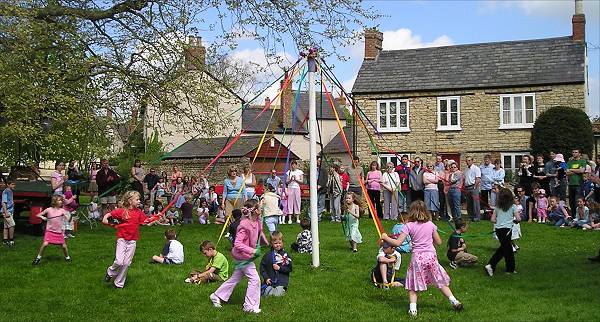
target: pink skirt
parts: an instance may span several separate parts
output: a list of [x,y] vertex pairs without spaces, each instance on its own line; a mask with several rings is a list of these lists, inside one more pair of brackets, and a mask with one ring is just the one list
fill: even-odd
[[410,264],[407,271],[405,287],[407,290],[418,291],[422,291],[427,290],[427,285],[433,285],[438,288],[450,285],[450,279],[447,273],[437,260],[437,254],[434,252],[420,252],[418,253],[413,253]]
[[49,243],[52,244],[61,245],[65,243],[64,234],[65,233],[59,232],[54,232],[46,229],[44,237],[44,241]]
[[288,196],[287,204],[287,214],[289,215],[296,214],[300,214],[301,212],[301,189],[299,188],[289,188],[288,186],[287,193],[287,198]]

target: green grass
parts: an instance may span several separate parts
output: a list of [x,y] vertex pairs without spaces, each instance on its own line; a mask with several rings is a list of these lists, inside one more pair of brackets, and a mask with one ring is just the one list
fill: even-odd
[[[196,247],[204,239],[216,240],[221,226],[185,226],[181,232],[181,240],[185,246],[186,264],[179,266],[150,265],[147,260],[162,249],[164,227],[143,227],[137,251],[124,290],[116,290],[102,282],[106,267],[113,261],[115,238],[113,229],[102,227],[93,230],[81,226],[75,239],[67,240],[74,262],[65,264],[59,248],[48,247],[40,266],[32,268],[31,264],[42,237],[17,235],[15,248],[0,247],[0,273],[3,277],[0,320],[21,321],[57,320],[129,321],[268,320],[279,321],[302,320],[343,320],[360,321],[407,320],[407,294],[404,289],[380,290],[369,284],[369,272],[374,263],[377,249],[374,226],[370,220],[362,219],[361,231],[365,240],[357,253],[351,253],[338,224],[323,223],[320,227],[321,245],[321,267],[311,268],[311,254],[292,254],[294,266],[288,294],[281,298],[268,298],[261,301],[262,313],[257,316],[242,313],[245,283],[239,284],[229,303],[220,309],[213,308],[207,296],[219,286],[215,284],[199,286],[182,283],[192,268],[205,266],[206,260]],[[464,312],[453,312],[445,298],[434,288],[420,294],[417,320],[504,321],[549,321],[598,320],[600,277],[600,265],[587,262],[586,257],[596,254],[600,240],[600,233],[523,223],[523,238],[519,243],[521,248],[516,257],[518,275],[505,275],[503,262],[499,265],[497,275],[491,278],[484,275],[483,267],[497,246],[498,242],[482,234],[492,231],[489,221],[471,225],[469,233],[478,236],[467,239],[470,251],[479,256],[480,264],[470,269],[448,270],[452,280],[450,287],[465,306]],[[287,244],[292,242],[299,229],[298,225],[285,225],[281,227]],[[448,269],[444,245],[438,251],[441,264]],[[229,257],[229,242],[223,241],[221,251]],[[404,275],[409,258],[405,254],[400,275]],[[437,222],[438,226],[445,231],[450,230],[444,222]],[[386,222],[389,231],[393,222]]]

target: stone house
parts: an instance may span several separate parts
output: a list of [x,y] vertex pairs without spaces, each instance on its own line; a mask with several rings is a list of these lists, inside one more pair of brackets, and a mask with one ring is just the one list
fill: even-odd
[[[513,170],[520,164],[522,155],[529,154],[531,130],[539,114],[551,107],[559,105],[585,109],[587,68],[587,57],[585,39],[585,18],[582,11],[577,11],[572,20],[573,31],[571,36],[552,38],[474,44],[403,50],[382,50],[383,34],[375,29],[365,30],[365,57],[352,90],[354,100],[373,122],[382,136],[377,142],[399,155],[408,154],[411,159],[418,156],[426,160],[434,159],[436,154],[441,154],[444,158],[464,161],[466,156],[473,156],[478,164],[489,152],[494,159],[499,159],[506,170]],[[363,129],[359,128],[356,152],[365,163],[375,159]],[[398,162],[395,154],[381,151],[381,162]]]

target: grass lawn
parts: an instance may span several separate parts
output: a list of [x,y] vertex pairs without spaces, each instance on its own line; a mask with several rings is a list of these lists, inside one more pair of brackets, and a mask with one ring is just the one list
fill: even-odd
[[[217,288],[217,284],[199,286],[182,283],[193,267],[204,267],[206,260],[198,250],[198,244],[205,239],[216,240],[221,226],[185,225],[179,238],[185,246],[186,264],[179,266],[150,265],[147,260],[162,249],[164,227],[142,227],[137,251],[124,289],[116,290],[102,282],[106,267],[113,261],[115,240],[114,230],[106,227],[80,227],[75,239],[67,240],[74,262],[65,264],[60,248],[48,247],[39,267],[32,267],[31,263],[41,242],[41,237],[17,235],[15,248],[0,247],[0,274],[5,278],[0,289],[3,297],[0,321],[81,320],[105,321],[120,320],[132,321],[167,320],[190,321],[208,320],[233,321],[239,320],[308,321],[333,320],[360,321],[407,320],[408,299],[405,289],[379,290],[369,284],[369,272],[374,264],[377,249],[375,228],[369,219],[363,219],[360,226],[365,241],[356,253],[351,252],[339,224],[322,223],[320,227],[321,245],[321,267],[314,269],[310,267],[311,254],[293,254],[293,270],[288,294],[281,298],[268,298],[261,301],[262,313],[256,316],[242,312],[245,283],[238,285],[229,303],[220,309],[213,308],[207,296]],[[600,264],[588,262],[587,257],[596,254],[600,243],[600,233],[526,223],[522,225],[523,235],[516,258],[518,275],[504,275],[502,261],[495,277],[489,278],[483,271],[483,267],[497,246],[497,241],[483,234],[492,230],[489,221],[471,225],[468,234],[476,235],[466,240],[471,252],[479,256],[480,264],[472,268],[453,270],[448,268],[444,246],[438,248],[440,261],[452,278],[451,289],[466,308],[463,312],[453,312],[445,298],[435,288],[420,294],[418,305],[419,313],[417,320],[504,321],[551,321],[598,320],[600,304]],[[299,225],[282,225],[286,246],[291,243],[299,231]],[[410,257],[404,256],[400,275],[404,275]],[[229,259],[229,242],[224,240],[221,249]],[[450,231],[444,222],[436,222],[443,231]],[[391,230],[392,222],[386,222],[386,229]]]

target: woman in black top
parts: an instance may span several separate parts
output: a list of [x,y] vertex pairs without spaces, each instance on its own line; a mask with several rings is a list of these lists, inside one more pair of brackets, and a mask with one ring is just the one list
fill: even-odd
[[547,176],[545,164],[543,155],[542,154],[538,154],[537,156],[536,154],[536,162],[532,169],[534,182],[537,182],[540,186],[543,189],[548,193],[550,192],[549,185],[549,180]]
[[525,189],[526,195],[531,196],[531,185],[533,181],[533,170],[531,162],[531,157],[528,155],[524,155],[522,158],[522,162],[520,167],[517,172],[517,176],[519,177],[519,184]]

